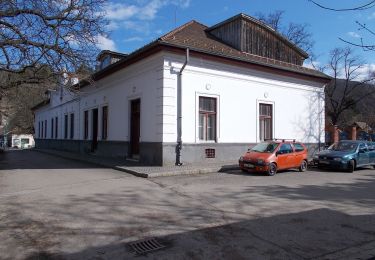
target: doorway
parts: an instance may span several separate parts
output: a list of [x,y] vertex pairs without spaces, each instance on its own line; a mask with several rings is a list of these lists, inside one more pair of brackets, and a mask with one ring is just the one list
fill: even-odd
[[136,99],[131,101],[131,110],[130,115],[131,113],[130,122],[130,153],[133,159],[134,158],[139,158],[139,149],[140,129],[140,99]]
[[97,108],[92,110],[92,137],[91,148],[91,152],[95,152],[97,148],[98,144],[98,110]]

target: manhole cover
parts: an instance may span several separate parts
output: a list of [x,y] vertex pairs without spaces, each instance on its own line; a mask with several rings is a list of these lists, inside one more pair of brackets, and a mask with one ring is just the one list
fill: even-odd
[[143,254],[162,249],[166,247],[154,238],[150,238],[152,239],[147,239],[129,243],[130,248],[137,254]]

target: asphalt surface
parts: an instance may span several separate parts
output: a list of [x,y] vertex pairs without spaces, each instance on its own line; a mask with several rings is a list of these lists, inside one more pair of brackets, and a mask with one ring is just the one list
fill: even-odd
[[[255,174],[244,174],[238,171],[232,171],[192,176],[178,176],[149,179],[138,178],[126,173],[26,150],[0,154],[0,259],[221,259],[370,259],[375,257],[375,169],[361,169],[353,173],[310,170],[304,173],[293,171],[282,172],[272,177]],[[165,248],[140,255],[135,254],[130,243],[155,237]]]

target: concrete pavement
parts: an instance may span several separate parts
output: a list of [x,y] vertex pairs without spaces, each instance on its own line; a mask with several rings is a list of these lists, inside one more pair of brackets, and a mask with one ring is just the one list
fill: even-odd
[[[149,179],[138,178],[119,171],[30,151],[13,151],[0,158],[0,259],[223,259],[369,259],[375,257],[375,170],[365,169],[352,173],[309,171],[303,174],[296,171],[283,172],[273,177],[230,171],[192,176],[178,176]],[[129,243],[155,237],[165,248],[145,255],[137,256],[130,250]]]
[[186,164],[179,166],[172,165],[168,166],[145,166],[133,161],[122,158],[115,158],[103,157],[87,154],[80,154],[49,149],[33,149],[36,151],[69,159],[91,163],[104,167],[106,167],[121,171],[126,172],[138,177],[149,178],[170,176],[183,175],[202,174],[220,171],[235,170],[239,169],[238,162],[236,161],[231,161],[216,163]]

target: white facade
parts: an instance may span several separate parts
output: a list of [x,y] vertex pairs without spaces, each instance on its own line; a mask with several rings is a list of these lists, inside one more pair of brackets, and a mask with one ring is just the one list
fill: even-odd
[[[197,145],[200,150],[217,145],[242,145],[236,150],[224,150],[220,160],[238,158],[247,146],[261,141],[259,135],[259,104],[272,104],[272,130],[274,138],[283,138],[294,139],[307,143],[324,143],[323,129],[324,125],[324,83],[272,74],[252,69],[210,61],[191,55],[189,62],[183,71],[181,79],[182,99],[182,158],[192,163],[205,157],[193,150],[183,148],[192,145]],[[141,162],[143,152],[147,151],[148,162],[159,164],[174,164],[174,146],[177,141],[177,105],[178,74],[185,60],[184,56],[161,51],[101,79],[75,93],[57,91],[52,93],[50,104],[35,110],[35,135],[38,140],[83,141],[88,142],[93,139],[92,132],[93,109],[99,109],[97,140],[102,141],[102,106],[108,106],[108,135],[102,144],[109,143],[116,144],[116,149],[109,148],[102,154],[129,157],[129,148],[126,143],[130,143],[131,100],[140,99],[140,145]],[[217,105],[216,118],[216,140],[206,141],[199,140],[199,97],[214,97]],[[84,134],[84,114],[86,110],[89,114],[89,135],[85,141]],[[70,133],[71,123],[70,114],[74,114],[74,133],[72,139]],[[68,115],[67,136],[65,136],[65,115]],[[51,130],[52,117],[54,121],[54,131]],[[159,148],[164,145],[170,145],[169,149]],[[186,153],[195,153],[191,156],[185,156]],[[162,161],[154,158],[162,156]],[[56,117],[57,119],[57,136],[56,133]],[[47,131],[44,129],[47,121]]]

